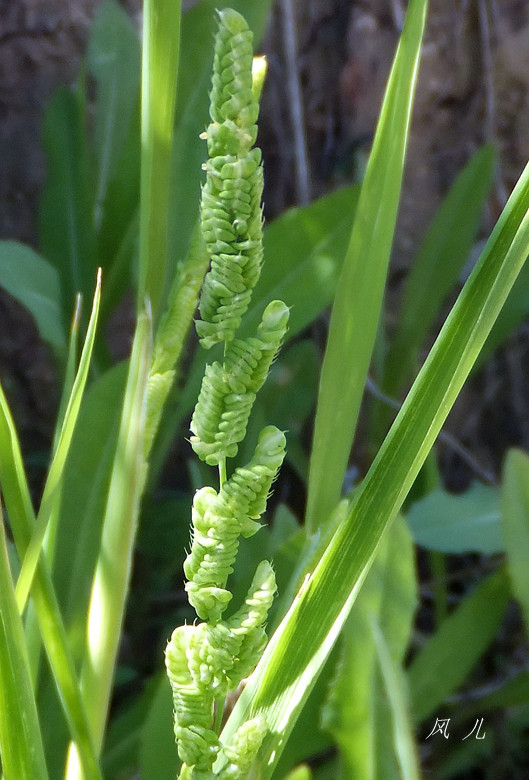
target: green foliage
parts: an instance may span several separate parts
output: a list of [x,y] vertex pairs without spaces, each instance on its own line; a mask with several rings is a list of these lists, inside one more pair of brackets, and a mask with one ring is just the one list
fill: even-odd
[[[5,394],[0,389],[0,484],[6,515],[0,540],[0,749],[5,780],[24,778],[174,778],[181,760],[181,778],[416,778],[419,774],[414,730],[443,708],[458,724],[499,707],[512,708],[506,727],[513,753],[523,748],[529,684],[523,671],[453,708],[453,694],[476,679],[480,659],[498,631],[511,593],[519,603],[526,627],[529,613],[527,454],[510,452],[500,488],[474,485],[460,497],[441,490],[434,465],[414,491],[405,522],[398,514],[466,377],[528,310],[524,264],[529,248],[529,171],[524,172],[387,436],[391,414],[378,399],[360,429],[377,456],[349,495],[348,462],[378,330],[377,384],[395,399],[413,379],[421,351],[468,259],[492,175],[495,154],[488,145],[477,151],[451,188],[424,239],[409,276],[393,332],[384,333],[383,296],[399,199],[425,15],[426,0],[411,0],[385,96],[364,182],[284,213],[263,231],[261,152],[254,147],[262,76],[252,72],[252,35],[263,31],[270,2],[240,0],[218,15],[220,34],[213,52],[214,0],[202,0],[183,15],[170,0],[146,0],[141,79],[139,37],[131,20],[115,0],[104,0],[97,9],[82,75],[74,87],[59,89],[47,108],[44,131],[48,175],[39,212],[40,253],[11,241],[0,242],[0,284],[31,313],[63,376],[62,396],[42,497],[29,482],[16,428]],[[104,333],[116,304],[134,287],[137,316],[130,361],[112,367]],[[436,602],[434,625],[426,638],[412,633],[417,586],[412,539],[429,550]],[[451,613],[443,553],[506,554],[506,571],[482,556],[486,577],[471,576]],[[298,522],[298,503],[275,505],[271,529],[259,525],[285,455],[308,499],[306,523]],[[191,445],[203,464],[177,451],[178,488],[163,495],[156,486],[169,445],[191,416]],[[319,352],[304,330],[334,300],[319,387]],[[434,767],[446,778],[476,761],[470,740]],[[208,352],[186,353],[188,334],[198,306],[197,333]],[[98,264],[104,268],[92,310],[81,313],[76,296],[91,298]],[[189,602],[203,622],[197,622],[178,591],[183,563]],[[164,643],[177,622],[165,655],[171,687],[160,673]],[[281,479],[280,502],[290,501],[291,473]],[[219,488],[208,487],[208,465],[219,466]],[[308,424],[316,408],[313,450],[306,452]],[[233,710],[231,697],[243,678],[249,678]],[[173,703],[179,757],[170,729]],[[175,610],[151,609],[169,599]],[[193,524],[191,544],[186,548],[190,511]],[[210,156],[201,175],[205,139]],[[278,626],[268,643],[265,624]]]
[[508,563],[508,568],[512,583],[513,594],[520,604],[524,618],[526,630],[529,630],[529,581],[527,563],[529,552],[529,501],[527,477],[529,473],[529,465],[528,456],[521,451],[513,450],[508,454],[505,464],[504,482],[502,492],[501,506],[502,532]]
[[495,154],[492,146],[486,145],[476,152],[454,183],[437,212],[425,236],[413,263],[402,298],[396,330],[384,363],[383,389],[390,395],[397,395],[416,370],[418,353],[438,315],[444,300],[457,282],[468,259],[480,222],[484,200],[489,191],[495,164]]
[[29,660],[22,621],[16,603],[13,581],[10,570],[2,513],[0,508],[0,518],[2,522],[0,537],[0,608],[2,616],[0,623],[0,745],[3,774],[7,777],[17,777],[23,780],[45,780],[48,776],[34,695],[32,688]]
[[59,357],[64,357],[66,347],[64,325],[61,319],[59,274],[49,263],[28,247],[13,241],[1,241],[0,246],[0,282],[2,287],[32,314],[42,339],[48,343]]
[[373,624],[384,637],[386,666],[399,666],[402,662],[409,642],[412,623],[416,605],[416,585],[412,541],[403,519],[398,517],[380,546],[375,560],[344,628],[339,650],[340,656],[329,687],[328,698],[322,714],[325,728],[332,733],[341,755],[340,778],[389,776],[387,763],[394,762],[394,747],[391,740],[391,708],[384,694],[384,684],[376,649],[378,643],[373,632]]
[[475,482],[465,493],[456,496],[439,489],[432,492],[412,505],[407,516],[408,524],[417,543],[429,549],[447,553],[462,553],[474,551],[488,555],[503,551],[500,528],[500,499],[498,489]]
[[412,711],[418,721],[422,720],[433,712],[451,692],[455,690],[465,679],[482,654],[496,632],[503,615],[509,594],[505,573],[500,570],[481,582],[475,589],[445,621],[430,641],[415,658],[408,672]]
[[[341,486],[353,440],[363,391],[375,341],[400,195],[408,133],[418,68],[426,3],[411,4],[407,21],[389,78],[370,157],[360,194],[351,236],[334,301],[319,390],[309,480],[306,523],[311,534],[330,515],[340,498]],[[338,383],[344,356],[354,354],[355,358],[345,376]],[[325,468],[327,475],[325,481],[319,476]]]
[[251,149],[257,135],[258,95],[261,87],[253,85],[252,36],[243,17],[229,9],[220,13],[215,46],[210,111],[212,121],[206,133],[209,157],[206,167],[207,178],[202,194],[201,233],[212,264],[202,287],[197,333],[204,349],[224,341],[224,361],[207,365],[198,400],[191,422],[191,445],[200,459],[219,468],[220,491],[207,486],[197,491],[193,500],[191,550],[184,563],[188,600],[204,623],[176,627],[166,650],[166,666],[173,693],[175,735],[182,764],[181,779],[210,775],[218,757],[226,763],[222,777],[242,780],[252,765],[268,728],[263,716],[243,721],[228,743],[221,744],[215,726],[214,707],[222,708],[224,699],[253,671],[268,642],[264,628],[277,586],[271,563],[260,561],[242,607],[226,620],[222,618],[234,595],[226,588],[239,548],[239,537],[250,538],[261,528],[257,521],[266,509],[267,498],[285,455],[285,435],[272,425],[261,430],[253,458],[226,479],[226,460],[237,455],[256,396],[265,381],[286,332],[289,312],[283,301],[272,301],[266,308],[254,338],[238,339],[234,337],[260,274],[262,258],[262,173],[259,150]]
[[61,283],[63,319],[65,327],[70,319],[71,303],[79,292],[88,297],[93,286],[97,268],[97,238],[93,220],[94,208],[94,186],[87,138],[84,126],[86,117],[86,98],[83,84],[79,84],[76,90],[61,88],[52,98],[47,108],[44,122],[43,137],[48,167],[48,175],[46,185],[41,197],[39,220],[40,241],[43,255],[57,270]]

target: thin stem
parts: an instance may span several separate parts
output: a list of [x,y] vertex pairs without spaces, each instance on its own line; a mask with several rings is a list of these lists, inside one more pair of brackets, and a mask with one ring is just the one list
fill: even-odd
[[296,24],[292,0],[281,0],[283,42],[286,61],[287,80],[286,87],[289,98],[290,115],[293,138],[296,167],[296,195],[298,203],[305,204],[310,202],[310,182],[309,161],[306,138],[302,91],[297,54],[297,43]]
[[216,705],[217,703],[216,709],[213,727],[214,733],[219,734],[220,733],[222,724],[225,706],[225,699],[218,699]]
[[219,484],[222,489],[222,485],[226,482],[226,458],[224,457],[219,463]]

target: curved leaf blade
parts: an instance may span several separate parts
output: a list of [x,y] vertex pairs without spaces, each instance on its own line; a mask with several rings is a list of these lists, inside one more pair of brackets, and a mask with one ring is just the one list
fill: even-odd
[[27,650],[22,622],[18,612],[8,558],[2,511],[0,506],[0,749],[3,773],[6,778],[20,778],[20,780],[47,780],[48,776],[31,678]]
[[50,467],[44,490],[41,504],[31,538],[22,563],[22,568],[17,583],[16,593],[19,609],[22,614],[28,597],[46,532],[52,513],[56,513],[65,467],[87,380],[95,339],[101,293],[101,275],[99,272],[93,303],[92,311],[78,369],[59,434],[57,446]]
[[[400,195],[406,148],[426,13],[426,2],[410,4],[406,21],[389,78],[372,149],[360,195],[350,240],[332,311],[325,355],[322,368],[309,474],[306,522],[307,533],[312,533],[327,519],[339,501],[377,331],[382,303]],[[348,356],[348,370],[344,372],[344,354]]]
[[14,241],[0,241],[0,285],[32,314],[42,339],[49,344],[57,355],[63,357],[66,350],[66,339],[61,310],[61,295],[59,275],[56,269],[42,257],[29,247]]
[[354,498],[345,521],[335,534],[315,571],[309,575],[296,600],[271,641],[255,673],[242,695],[226,727],[224,738],[228,740],[242,720],[262,712],[271,728],[260,750],[264,777],[269,777],[278,752],[342,626],[370,566],[383,533],[401,506],[440,430],[529,252],[529,165],[523,173],[480,258],[457,301],[361,487]]

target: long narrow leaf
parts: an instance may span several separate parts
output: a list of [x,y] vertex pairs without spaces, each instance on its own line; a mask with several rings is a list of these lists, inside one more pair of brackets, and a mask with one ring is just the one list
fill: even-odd
[[116,0],[105,0],[97,10],[91,30],[87,56],[88,66],[97,83],[97,94],[94,121],[94,144],[96,156],[95,209],[95,224],[101,223],[103,205],[109,183],[115,174],[128,133],[132,117],[137,105],[140,77],[140,49],[138,37],[131,18]]
[[[100,774],[74,665],[48,567],[42,559],[38,563],[33,593],[33,597],[43,641],[72,736],[76,742],[85,772],[90,777],[99,778]],[[19,557],[23,560],[35,522],[35,518],[23,466],[21,453],[15,426],[5,397],[0,385],[0,474],[2,490]]]
[[17,603],[21,613],[24,609],[34,576],[38,560],[50,518],[56,507],[65,466],[86,385],[95,338],[101,293],[101,274],[98,273],[96,288],[91,315],[77,373],[61,427],[58,443],[50,468],[43,494],[41,505],[28,547],[23,562],[16,589]]
[[482,581],[476,588],[442,624],[438,630],[415,658],[408,672],[412,709],[415,719],[419,722],[432,713],[442,702],[444,698],[459,687],[478,660],[496,633],[504,612],[509,595],[508,582],[504,572],[500,571]]
[[3,774],[7,780],[44,780],[48,777],[39,725],[35,699],[31,681],[29,662],[22,623],[18,612],[8,558],[2,511],[0,505],[0,750]]
[[164,289],[167,254],[167,231],[169,182],[168,175],[171,153],[179,56],[180,22],[180,0],[145,0],[143,12],[144,16],[142,71],[142,140],[140,214],[140,252],[138,298],[138,311],[143,310],[145,295],[149,298],[155,318]]
[[420,771],[418,757],[413,735],[413,729],[409,712],[406,687],[406,682],[402,668],[392,657],[382,631],[374,620],[371,627],[378,655],[379,662],[392,710],[395,751],[397,755],[403,780],[420,780]]
[[[87,626],[87,642],[81,678],[82,690],[96,748],[100,750],[108,711],[113,675],[123,618],[125,601],[128,588],[141,491],[144,479],[144,435],[146,391],[151,349],[151,322],[149,314],[145,312],[139,316],[133,347],[117,445],[103,523],[101,546],[92,587]],[[79,777],[76,756],[71,751],[67,777]]]
[[[325,355],[321,375],[309,476],[306,522],[307,534],[311,533],[329,517],[339,500],[377,330],[400,196],[406,146],[418,68],[427,3],[423,0],[410,4],[407,18],[391,72],[369,161],[359,200],[349,246],[333,306]],[[344,373],[344,354],[351,357]]]
[[[295,602],[271,641],[255,673],[242,695],[226,727],[225,738],[229,740],[235,728],[248,716],[260,712],[266,717],[270,729],[261,750],[264,779],[269,777],[282,744],[344,622],[371,562],[382,534],[402,504],[438,434],[529,252],[529,171],[526,167],[477,265],[469,278],[361,487],[358,491],[345,521],[336,533],[316,569],[308,579]],[[349,359],[344,354],[343,365]]]
[[511,450],[506,459],[504,471],[504,479],[502,487],[502,534],[507,555],[509,573],[512,583],[513,593],[521,607],[527,633],[529,634],[529,486],[529,458],[527,454],[518,450]]
[[46,112],[43,133],[47,161],[48,175],[41,201],[39,215],[40,240],[44,256],[54,265],[60,275],[62,288],[63,319],[65,326],[69,324],[71,302],[79,291],[87,298],[91,293],[96,267],[96,240],[93,219],[93,185],[85,130],[86,108],[82,85],[75,91],[61,87],[52,98]]
[[485,199],[490,188],[495,162],[494,147],[487,145],[478,151],[457,178],[438,211],[426,235],[409,274],[399,313],[397,329],[385,362],[383,386],[384,391],[390,395],[397,395],[414,369],[418,352],[438,314],[442,303],[460,275],[463,264],[468,260],[471,247],[479,225]]

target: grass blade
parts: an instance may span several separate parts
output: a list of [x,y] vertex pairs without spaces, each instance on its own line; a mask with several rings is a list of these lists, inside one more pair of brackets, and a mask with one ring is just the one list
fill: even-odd
[[500,571],[481,582],[450,616],[444,620],[439,629],[416,657],[408,670],[408,678],[414,718],[419,722],[425,719],[440,705],[444,698],[459,687],[480,657],[492,639],[503,616],[509,595],[508,583],[504,572]]
[[87,55],[87,64],[97,83],[97,93],[94,120],[94,147],[96,155],[95,198],[95,225],[101,224],[103,206],[109,183],[115,174],[128,133],[133,114],[137,107],[140,75],[140,47],[138,37],[131,18],[115,0],[105,0],[98,8],[91,29]]
[[101,294],[101,275],[99,272],[93,303],[92,311],[77,373],[61,427],[58,443],[49,471],[44,490],[41,505],[28,547],[22,563],[22,568],[17,582],[16,595],[20,613],[24,609],[35,573],[38,560],[50,518],[56,511],[65,466],[86,385],[95,338]]
[[403,671],[400,665],[396,663],[392,657],[382,631],[376,622],[372,620],[371,629],[374,639],[380,665],[392,711],[395,752],[398,758],[402,780],[420,780],[420,769],[418,757],[413,735],[413,728],[409,714],[406,691],[406,683]]
[[529,633],[529,485],[529,459],[526,453],[518,450],[511,450],[507,456],[504,469],[504,478],[502,486],[502,534],[507,555],[509,575],[512,582],[513,593],[521,607],[527,632]]
[[[41,558],[38,563],[33,591],[33,596],[41,633],[50,665],[72,737],[76,742],[87,777],[99,778],[100,774],[90,734],[87,717],[57,600],[47,565]],[[16,430],[6,399],[0,385],[0,470],[2,490],[19,558],[23,560],[35,522],[35,517],[32,506]]]
[[34,694],[31,681],[29,662],[22,623],[16,604],[14,589],[9,565],[2,512],[0,504],[0,750],[3,773],[7,780],[44,780],[48,778]]
[[145,0],[143,14],[142,97],[142,136],[140,202],[140,250],[138,296],[138,312],[143,309],[145,297],[149,298],[155,320],[164,289],[167,255],[167,223],[169,207],[169,179],[167,173],[170,165],[177,83],[180,35],[180,0]]
[[[240,698],[225,729],[225,738],[229,739],[242,720],[259,712],[267,719],[270,730],[261,749],[264,779],[269,777],[284,740],[340,630],[366,574],[383,532],[402,504],[438,434],[529,252],[529,165],[522,175],[483,252],[456,303],[361,487],[354,498],[345,521],[335,534],[320,562],[301,590],[297,599],[272,639],[257,669]],[[349,357],[343,354],[343,363],[349,363]]]
[[[117,444],[102,529],[101,546],[93,582],[87,624],[87,643],[82,668],[81,685],[95,744],[100,750],[105,725],[130,573],[141,491],[144,479],[144,437],[146,392],[151,350],[151,322],[149,314],[143,312],[138,321],[130,364]],[[79,768],[75,751],[71,751],[67,773],[67,777],[79,777]]]
[[408,645],[416,604],[414,550],[410,535],[402,518],[398,516],[392,524],[391,528],[378,549],[376,557],[340,638],[341,658],[329,689],[328,700],[322,714],[325,729],[332,733],[340,749],[343,777],[361,780],[385,776],[382,770],[384,759],[396,766],[393,747],[385,732],[391,730],[391,715],[384,696],[382,679],[377,669],[376,660],[377,651],[371,625],[373,620],[384,636],[384,642],[393,664],[398,665],[402,662]]
[[[54,580],[60,603],[64,605],[63,612],[74,657],[77,663],[81,663],[84,646],[86,618],[91,584],[100,544],[102,522],[115,453],[120,421],[120,413],[125,390],[127,364],[123,363],[107,372],[89,387],[83,404],[66,466],[54,565]],[[83,516],[79,521],[77,509],[80,505],[84,508]]]
[[70,303],[80,291],[86,298],[91,294],[96,267],[96,239],[93,221],[94,194],[85,126],[85,99],[82,85],[75,91],[61,87],[52,98],[46,112],[43,133],[47,158],[48,176],[40,203],[39,224],[40,241],[44,255],[56,268],[60,276],[62,287],[63,320],[66,328],[69,324]]
[[[339,500],[377,330],[400,196],[405,154],[427,5],[425,0],[410,3],[407,18],[390,75],[373,145],[357,208],[349,246],[333,306],[325,355],[321,375],[309,476],[306,522],[307,533],[311,534],[333,511]],[[343,371],[343,355],[348,355],[348,371]]]
[[445,298],[458,279],[463,265],[468,259],[473,240],[478,229],[484,202],[490,187],[495,164],[495,154],[492,145],[486,145],[478,151],[457,178],[438,211],[422,243],[409,275],[401,303],[397,329],[384,366],[384,378],[382,388],[387,394],[397,396],[416,367],[418,352],[438,314]]

